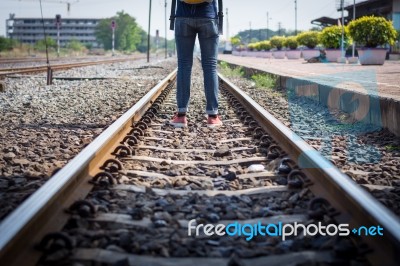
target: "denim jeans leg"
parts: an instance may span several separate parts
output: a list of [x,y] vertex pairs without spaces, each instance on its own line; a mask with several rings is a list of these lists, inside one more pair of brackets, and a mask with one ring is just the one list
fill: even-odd
[[191,74],[192,67],[193,61],[193,53],[196,36],[196,32],[192,25],[191,19],[187,18],[176,18],[175,25],[175,35],[177,51],[178,62],[177,83],[177,91],[176,96],[178,112],[187,112],[190,98]]
[[218,45],[219,39],[218,28],[218,24],[216,19],[198,19],[199,35],[199,40],[201,52],[202,65],[204,76],[204,82],[206,101],[206,114],[218,114],[218,97],[219,89],[218,84],[217,67]]

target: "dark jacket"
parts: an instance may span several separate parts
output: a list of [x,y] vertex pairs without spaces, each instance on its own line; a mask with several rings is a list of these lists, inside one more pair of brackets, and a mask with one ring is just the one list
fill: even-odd
[[199,4],[187,4],[179,0],[175,0],[177,1],[176,15],[174,16],[179,17],[188,17],[209,18],[218,18],[217,13],[217,7],[216,0],[215,0],[211,3],[207,3],[207,2]]

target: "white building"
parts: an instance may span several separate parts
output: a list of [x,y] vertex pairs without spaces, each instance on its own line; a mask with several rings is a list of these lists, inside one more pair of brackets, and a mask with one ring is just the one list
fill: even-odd
[[[43,28],[43,23],[41,18],[16,18],[14,14],[10,14],[10,18],[6,20],[6,37],[17,40],[22,43],[34,44],[39,40],[44,39],[44,30],[45,30],[47,36],[56,40],[57,38],[57,33],[56,18],[44,18],[44,29]],[[98,47],[99,45],[96,40],[95,33],[95,29],[101,19],[75,18],[61,18],[60,37],[60,46],[63,47],[69,42],[74,39],[80,41],[83,45],[89,44],[93,47]]]

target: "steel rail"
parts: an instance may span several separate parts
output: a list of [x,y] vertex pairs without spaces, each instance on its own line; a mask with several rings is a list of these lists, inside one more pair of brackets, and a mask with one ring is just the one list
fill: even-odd
[[175,70],[152,89],[132,107],[102,133],[89,145],[85,148],[71,161],[38,190],[25,201],[0,224],[0,261],[2,265],[33,265],[39,258],[41,253],[34,250],[34,243],[39,243],[42,237],[47,233],[57,231],[63,227],[69,216],[64,211],[66,207],[70,206],[73,202],[86,196],[90,191],[92,187],[88,182],[93,176],[99,172],[99,168],[106,159],[111,158],[111,153],[119,144],[131,129],[132,122],[139,120],[155,100],[169,84],[175,80],[177,71]]
[[293,159],[297,162],[301,161],[299,165],[304,173],[313,181],[313,185],[309,187],[312,192],[328,200],[333,207],[340,212],[335,218],[336,222],[349,224],[351,230],[360,226],[375,226],[380,225],[384,231],[383,236],[361,236],[362,241],[368,245],[373,251],[366,254],[369,261],[374,265],[400,265],[400,221],[394,214],[365,191],[309,145],[296,134],[288,128],[241,90],[221,75],[219,75],[221,82],[226,89],[235,96],[238,101],[242,104],[249,113],[270,136],[277,141],[290,156]]
[[[13,58],[3,57],[5,58],[0,58],[0,65],[3,64],[11,64],[15,63],[18,64],[23,63],[42,62],[47,60],[46,57],[27,57]],[[61,61],[66,61],[71,60],[67,57],[53,57],[49,59],[52,61],[50,62]],[[93,56],[84,56],[80,57],[72,57],[72,59],[77,60],[90,59],[94,59],[97,57]],[[105,56],[100,57],[100,56],[97,58],[105,58]]]
[[[95,65],[102,64],[115,63],[133,60],[137,59],[139,58],[118,58],[120,59],[115,59],[103,60],[95,61],[77,62],[73,63],[65,64],[52,65],[51,68],[53,71],[69,69],[69,68],[82,67]],[[45,65],[43,66],[23,67],[19,68],[7,69],[0,69],[0,77],[2,77],[13,74],[22,74],[31,73],[46,72],[47,70],[47,66]]]

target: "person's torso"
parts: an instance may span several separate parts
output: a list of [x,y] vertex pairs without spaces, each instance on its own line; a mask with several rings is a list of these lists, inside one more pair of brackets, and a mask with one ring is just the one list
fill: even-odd
[[187,4],[179,0],[176,0],[177,2],[176,17],[187,17],[208,18],[217,18],[217,11],[216,2],[215,0],[211,3],[205,2],[206,3],[196,4]]

